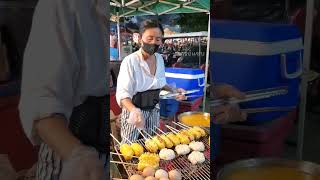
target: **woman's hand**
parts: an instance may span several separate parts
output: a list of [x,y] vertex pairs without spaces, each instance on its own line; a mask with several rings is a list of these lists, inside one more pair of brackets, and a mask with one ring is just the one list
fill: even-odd
[[87,146],[81,145],[73,149],[71,156],[69,157],[64,161],[63,162],[63,166],[60,177],[61,180],[69,180],[73,179],[82,180],[102,180],[104,179],[103,174],[103,162],[99,159],[99,155],[97,151],[93,148]]
[[182,93],[183,93],[187,91],[181,88],[177,88],[176,91],[177,93],[181,93],[180,95],[178,95],[176,96],[176,100],[180,101],[185,100],[188,98],[183,94]]
[[[212,110],[213,114],[213,121],[218,124],[224,124],[232,122],[236,122],[245,121],[247,117],[246,113],[241,111],[238,105],[232,105],[228,104],[226,105],[215,107],[214,106]],[[245,98],[245,94],[230,85],[221,85],[219,86],[215,86],[213,90],[215,98],[228,98],[235,97],[233,98],[243,99]]]
[[224,106],[214,107],[213,112],[213,119],[214,123],[219,124],[225,124],[233,122],[241,122],[246,120],[247,116],[247,115],[245,112],[241,111],[238,105],[222,105]]
[[214,86],[213,89],[213,93],[215,98],[228,98],[235,97],[233,98],[243,99],[245,98],[245,94],[233,87],[234,86],[228,85],[217,85],[219,86]]
[[138,108],[135,108],[131,110],[130,113],[128,120],[127,120],[129,124],[132,124],[136,126],[137,128],[142,129],[144,128],[145,122],[142,111]]
[[[81,143],[71,132],[67,127],[66,121],[64,116],[59,115],[55,115],[50,117],[36,121],[36,124],[35,124],[37,131],[44,142],[48,144],[50,148],[52,148],[62,160],[63,166],[61,172],[60,180],[69,180],[73,179],[82,180],[102,180],[103,167],[103,163],[99,159],[96,150],[83,145]],[[75,170],[77,171],[75,174]]]

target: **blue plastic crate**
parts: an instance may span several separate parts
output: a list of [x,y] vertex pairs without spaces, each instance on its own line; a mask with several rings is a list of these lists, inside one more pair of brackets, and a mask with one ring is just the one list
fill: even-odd
[[165,117],[170,117],[174,116],[177,112],[179,107],[179,102],[177,100],[173,99],[160,99],[160,116]]

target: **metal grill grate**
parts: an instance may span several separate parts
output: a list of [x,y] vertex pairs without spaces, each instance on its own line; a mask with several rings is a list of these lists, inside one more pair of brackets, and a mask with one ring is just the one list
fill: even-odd
[[[201,164],[193,165],[188,159],[188,155],[178,156],[174,159],[170,161],[160,160],[159,168],[169,171],[175,169],[181,172],[183,180],[184,179],[191,179],[210,180],[210,147],[208,143],[208,137],[204,137],[196,141],[200,141],[204,143],[205,147],[205,151],[203,152],[205,156],[205,161]],[[122,164],[127,173],[128,177],[129,177],[135,174],[140,174],[142,173],[137,170],[137,165],[134,165]],[[141,144],[146,150],[146,148],[144,144],[144,139],[140,139],[134,142]],[[138,158],[134,158],[129,162],[134,164],[138,164]],[[120,153],[119,149],[119,145],[116,145],[115,149],[117,153],[121,154]],[[125,161],[123,157],[119,155],[120,161],[124,162],[128,162],[129,161]]]

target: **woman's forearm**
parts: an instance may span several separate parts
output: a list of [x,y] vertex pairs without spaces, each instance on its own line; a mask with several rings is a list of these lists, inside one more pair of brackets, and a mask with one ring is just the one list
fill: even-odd
[[73,149],[81,144],[80,140],[77,139],[71,132],[68,128],[65,119],[61,116],[62,117],[54,116],[56,117],[51,117],[37,121],[35,124],[36,129],[40,137],[47,145],[59,154],[64,161],[71,154]]
[[130,112],[135,108],[136,108],[134,104],[133,104],[131,99],[127,98],[121,100],[121,105],[125,108]]
[[170,86],[166,85],[162,88],[162,89],[166,91],[173,92],[173,90]]

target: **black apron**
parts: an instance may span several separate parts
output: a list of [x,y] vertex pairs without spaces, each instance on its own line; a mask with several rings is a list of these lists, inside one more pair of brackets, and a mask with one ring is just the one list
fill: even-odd
[[108,132],[110,128],[110,124],[108,120],[109,116],[109,110],[107,105],[111,96],[107,95],[102,97],[95,97],[91,96],[87,98],[85,102],[78,106],[74,108],[69,123],[69,127],[71,131],[83,144],[94,147],[101,153],[106,153],[108,157],[108,152],[110,146],[108,136],[109,138]]
[[159,99],[160,89],[155,89],[153,90],[148,90],[143,92],[139,92],[133,96],[132,101],[132,102],[134,105],[142,110],[148,111],[153,110],[158,103],[159,103]]

